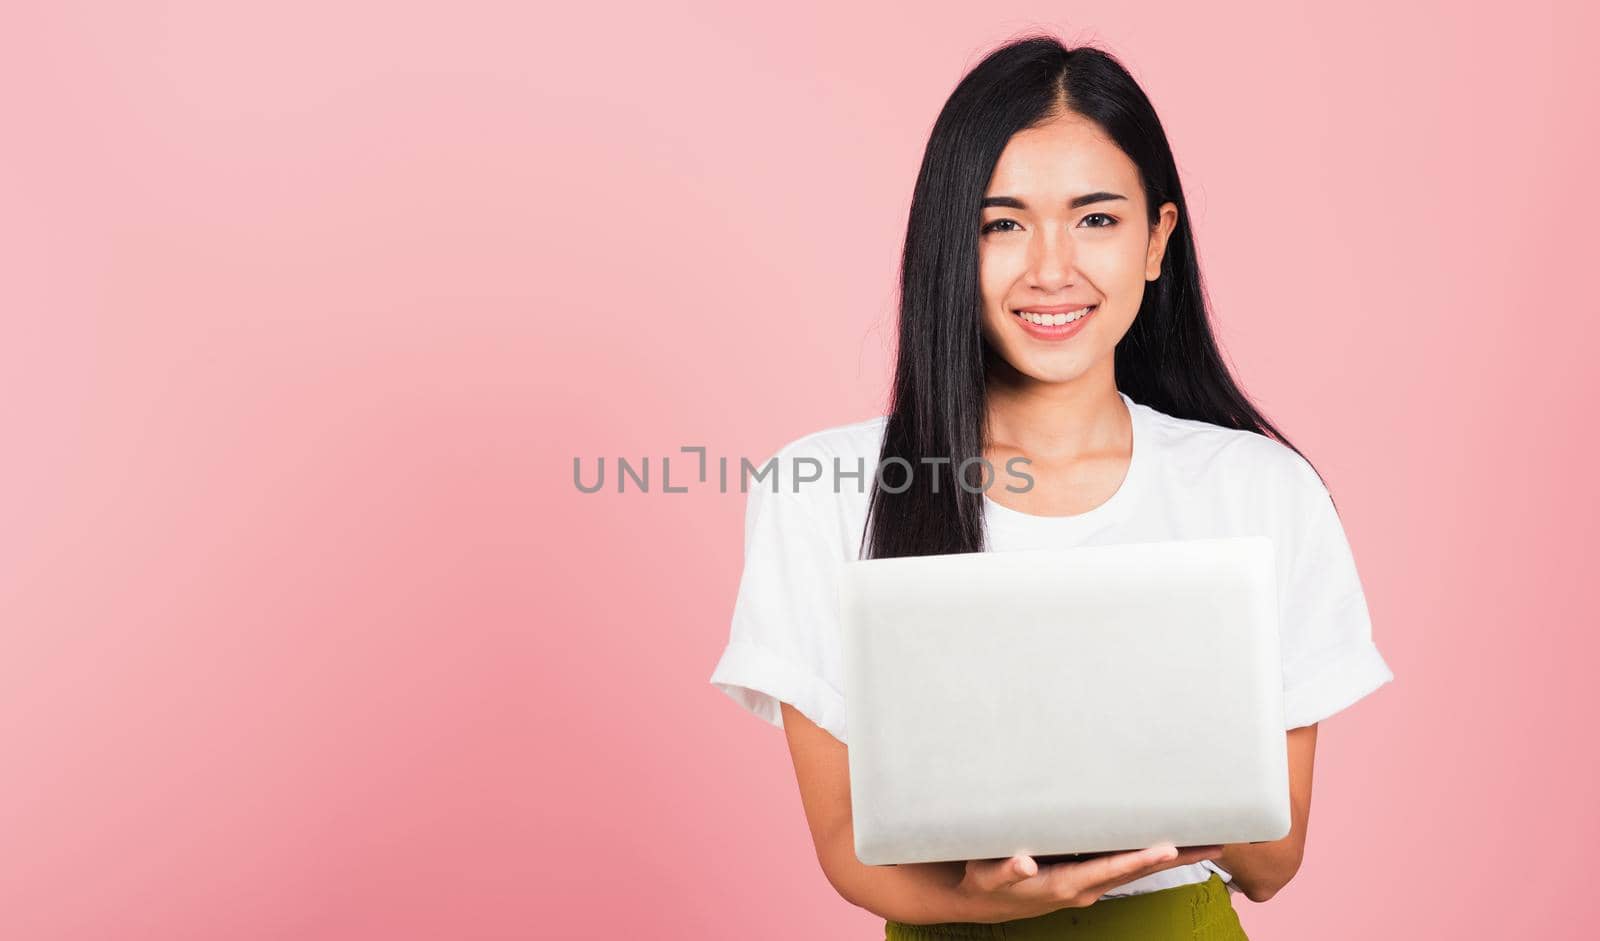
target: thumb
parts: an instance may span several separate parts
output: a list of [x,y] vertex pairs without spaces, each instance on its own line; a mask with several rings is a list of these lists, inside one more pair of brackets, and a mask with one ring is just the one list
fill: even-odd
[[1026,854],[1019,854],[1006,860],[1003,865],[1002,885],[1011,885],[1036,875],[1039,869],[1037,862]]
[[979,891],[994,892],[1029,878],[1038,872],[1038,864],[1024,853],[1007,858],[998,859],[968,860],[966,864],[969,880]]

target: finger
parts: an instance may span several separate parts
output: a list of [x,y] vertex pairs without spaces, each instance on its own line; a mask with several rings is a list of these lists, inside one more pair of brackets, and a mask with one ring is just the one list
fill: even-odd
[[1002,861],[1001,867],[1001,875],[998,885],[1002,887],[1016,884],[1034,876],[1038,873],[1039,867],[1037,863],[1029,854],[1019,854]]
[[1066,882],[1077,888],[1090,891],[1102,884],[1114,884],[1119,880],[1135,878],[1148,869],[1162,865],[1178,856],[1179,852],[1173,844],[1167,843],[1140,850],[1109,854],[1080,862],[1063,864],[1059,867]]
[[1220,856],[1221,846],[1202,846],[1198,847],[1186,847],[1180,848],[1179,856],[1165,866],[1171,868],[1182,865],[1186,865],[1199,862],[1203,860],[1214,860]]
[[1036,875],[1039,870],[1038,864],[1029,855],[1019,854],[1004,859],[975,861],[969,864],[976,869],[974,881],[984,891],[994,891],[1023,881]]
[[1208,858],[1214,858],[1221,849],[1220,845],[1195,847],[1169,848],[1167,852],[1156,854],[1155,860],[1147,859],[1133,868],[1088,886],[1087,890],[1096,895],[1105,893],[1119,886],[1159,871],[1193,863]]

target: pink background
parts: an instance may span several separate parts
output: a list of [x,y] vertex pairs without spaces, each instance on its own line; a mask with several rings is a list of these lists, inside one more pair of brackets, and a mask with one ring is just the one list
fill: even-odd
[[1458,4],[963,3],[786,5],[33,3],[10,6],[0,40],[0,413],[6,444],[0,477],[0,936],[11,938],[879,938],[881,920],[838,899],[816,865],[781,732],[743,713],[706,682],[724,642],[739,571],[743,497],[696,485],[688,495],[577,493],[572,458],[662,455],[696,443],[735,459],[883,408],[898,251],[917,160],[938,107],[965,69],[1016,31],[1039,25],[1122,55],[1155,101],[1179,157],[1223,341],[1244,385],[1330,480],[1359,562],[1380,646],[1398,680],[1321,728],[1307,860],[1293,884],[1264,906],[1235,898],[1256,938],[1585,937],[1594,933],[1596,580],[1590,571],[1595,523],[1595,67],[1593,6],[1533,1],[1469,14]]

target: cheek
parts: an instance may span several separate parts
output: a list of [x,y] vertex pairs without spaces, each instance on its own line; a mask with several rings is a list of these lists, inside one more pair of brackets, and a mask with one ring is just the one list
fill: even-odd
[[1005,302],[1015,284],[1018,274],[1006,261],[1004,252],[979,250],[979,290],[982,304],[980,317],[981,331],[990,342],[1004,341]]
[[1143,280],[1146,261],[1145,243],[1137,231],[1131,229],[1117,237],[1085,248],[1080,255],[1080,264],[1086,274],[1098,281],[1107,290],[1115,290]]
[[1011,279],[1006,274],[1005,251],[984,247],[979,250],[979,271],[980,289],[986,302],[993,302],[1006,288]]
[[1019,240],[1015,240],[1010,244],[1001,244],[980,248],[978,260],[979,289],[984,301],[985,309],[991,313],[1003,309],[1005,300],[1015,289],[1019,280],[1024,278],[1027,272],[1027,249]]
[[1003,276],[994,263],[994,258],[992,254],[987,257],[980,257],[979,274],[979,290],[981,301],[979,321],[986,336],[1000,324],[1005,300],[1010,289],[1011,280]]

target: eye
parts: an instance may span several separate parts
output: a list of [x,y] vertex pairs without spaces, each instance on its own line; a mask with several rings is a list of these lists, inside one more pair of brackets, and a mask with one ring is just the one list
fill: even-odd
[[1097,212],[1092,213],[1085,217],[1085,222],[1091,219],[1099,218],[1107,221],[1103,224],[1087,226],[1092,228],[1109,227],[1116,224],[1117,220],[1113,217],[1104,213]]
[[1017,225],[1014,220],[1008,219],[998,219],[981,227],[980,233],[986,233],[999,230],[995,227],[1005,224]]

